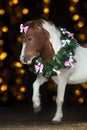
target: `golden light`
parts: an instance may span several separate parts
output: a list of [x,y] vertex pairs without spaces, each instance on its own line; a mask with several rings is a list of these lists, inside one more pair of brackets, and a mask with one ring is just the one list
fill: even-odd
[[25,74],[25,70],[24,69],[20,69],[19,72],[21,74]]
[[22,63],[17,61],[17,62],[14,63],[14,66],[19,68],[23,67]]
[[7,56],[7,52],[2,52],[0,55],[0,60],[5,60],[5,59]]
[[0,76],[0,85],[3,81],[3,80]]
[[52,0],[43,0],[44,3],[49,4],[51,1]]
[[22,101],[24,99],[24,95],[22,93],[18,93],[18,95],[16,97],[17,100]]
[[83,83],[82,86],[84,89],[87,89],[87,83]]
[[77,14],[76,14],[72,17],[73,21],[75,21],[79,20],[80,16]]
[[84,103],[84,98],[82,97],[81,96],[78,100],[78,101],[80,104]]
[[77,3],[80,1],[78,0],[72,0],[72,2]]
[[0,45],[1,47],[4,43],[4,40],[0,40]]
[[78,89],[76,89],[74,93],[76,94],[74,95],[80,96],[81,95],[81,91]]
[[43,9],[43,13],[48,14],[50,11],[48,7],[46,7]]
[[0,89],[2,90],[0,91],[6,91],[8,88],[9,87],[5,84],[3,84]]
[[13,5],[14,4],[18,4],[19,2],[19,0],[12,0]]
[[86,34],[80,33],[82,34],[78,34],[78,36],[79,40],[84,41],[86,40]]
[[29,10],[26,8],[25,7],[22,11],[23,14],[25,15],[29,13]]
[[17,78],[16,81],[17,84],[21,85],[22,83],[22,79],[21,78]]
[[75,6],[70,6],[69,9],[69,11],[73,12],[77,11],[76,10]]
[[9,3],[10,6],[14,5],[12,4],[14,3],[10,0]]
[[0,9],[0,15],[4,15],[5,14],[5,10],[4,9]]
[[20,92],[25,92],[26,91],[26,87],[25,86],[21,86],[20,88]]
[[79,21],[77,25],[80,29],[81,28],[84,26],[84,22],[83,21]]
[[22,42],[22,38],[19,36],[17,39],[17,40],[20,44]]
[[7,26],[3,26],[2,28],[2,32],[7,32],[8,31],[8,27]]

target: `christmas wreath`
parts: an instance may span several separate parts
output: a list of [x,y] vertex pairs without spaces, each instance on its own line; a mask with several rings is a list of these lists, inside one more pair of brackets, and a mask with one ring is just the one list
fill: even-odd
[[33,61],[30,67],[29,66],[29,70],[35,74],[41,74],[45,76],[45,77],[49,77],[55,73],[57,73],[57,74],[61,72],[58,70],[62,69],[66,69],[64,68],[70,69],[68,68],[74,67],[74,63],[76,62],[75,58],[74,60],[75,50],[79,45],[77,41],[74,37],[74,35],[75,34],[71,33],[64,28],[59,28],[61,35],[60,39],[62,44],[62,47],[60,49],[57,53],[57,54],[54,55],[53,60],[49,61],[43,61],[43,60],[40,56],[35,58],[34,60],[33,58]]

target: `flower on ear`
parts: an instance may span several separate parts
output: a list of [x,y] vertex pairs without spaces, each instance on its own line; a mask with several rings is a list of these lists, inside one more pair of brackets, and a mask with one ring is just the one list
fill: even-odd
[[23,24],[20,24],[20,32],[23,33],[23,32],[26,33],[27,32],[29,27],[27,26],[23,26]]

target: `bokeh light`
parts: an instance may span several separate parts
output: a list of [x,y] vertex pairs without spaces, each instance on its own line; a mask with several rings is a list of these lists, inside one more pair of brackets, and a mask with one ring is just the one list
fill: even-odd
[[26,87],[25,86],[21,86],[20,88],[20,92],[24,93],[26,91]]
[[45,7],[43,10],[44,13],[47,14],[48,14],[50,10],[49,9],[48,7]]
[[80,96],[81,94],[81,90],[77,89],[76,89],[74,93],[76,94],[74,95]]
[[83,21],[79,21],[77,24],[78,27],[81,28],[84,26],[84,22]]
[[78,101],[80,104],[84,103],[84,99],[85,98],[81,97],[79,99],[78,97]]
[[72,17],[73,21],[76,21],[80,19],[78,18],[80,18],[78,14],[76,14]]
[[51,1],[52,0],[43,0],[44,3],[49,4]]
[[0,15],[4,15],[5,14],[5,10],[4,9],[0,9]]
[[23,67],[22,63],[18,61],[17,60],[14,64],[14,66],[19,68]]
[[8,32],[8,27],[7,26],[3,26],[2,28],[2,32]]
[[77,9],[73,6],[70,6],[69,9],[69,11],[74,13],[76,10]]
[[29,13],[29,9],[25,8],[23,10],[22,8],[22,13],[25,15]]
[[0,90],[4,92],[5,91],[7,91],[8,87],[6,84],[2,84],[4,85],[1,85]]
[[5,59],[7,56],[8,55],[7,52],[2,52],[0,55],[0,60],[5,60]]

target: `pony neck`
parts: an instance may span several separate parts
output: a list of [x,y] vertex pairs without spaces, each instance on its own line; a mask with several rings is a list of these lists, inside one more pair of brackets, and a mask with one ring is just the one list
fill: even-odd
[[54,50],[52,46],[52,45],[48,39],[47,42],[45,42],[42,48],[40,55],[44,61],[48,61],[53,59],[54,54]]

